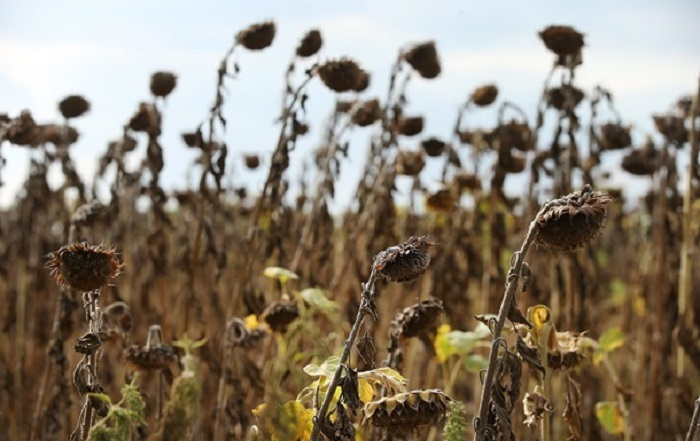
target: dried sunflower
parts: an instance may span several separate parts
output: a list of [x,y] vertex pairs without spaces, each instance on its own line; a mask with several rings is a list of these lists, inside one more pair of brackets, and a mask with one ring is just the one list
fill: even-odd
[[296,50],[297,56],[302,57],[309,57],[315,55],[319,51],[321,47],[323,42],[321,34],[319,31],[314,29],[309,31],[302,39],[299,45]]
[[63,99],[59,104],[59,110],[65,118],[71,118],[78,117],[82,115],[90,109],[90,105],[88,101],[81,96],[77,95],[72,95]]
[[424,125],[424,119],[421,115],[416,117],[404,117],[400,118],[397,124],[397,132],[402,135],[407,136],[414,136],[422,132]]
[[436,78],[441,72],[441,68],[436,48],[434,42],[431,41],[415,45],[403,54],[403,58],[408,62],[411,67],[420,74],[423,78],[430,79]]
[[411,237],[404,243],[390,247],[376,255],[373,260],[373,270],[382,278],[391,282],[408,282],[416,279],[426,272],[429,266],[431,257],[428,249],[436,244],[427,236],[414,237]]
[[365,404],[363,411],[364,415],[363,424],[369,421],[375,426],[387,429],[390,434],[399,434],[414,433],[428,425],[443,424],[450,411],[450,405],[453,400],[441,390],[431,389],[429,390],[416,390],[387,397]]
[[433,298],[429,298],[404,309],[396,314],[391,324],[390,335],[394,338],[410,338],[415,337],[429,330],[433,326],[437,319],[444,311],[442,301]]
[[58,284],[65,285],[77,290],[86,292],[96,290],[106,285],[119,275],[123,269],[123,264],[118,261],[116,252],[112,249],[103,249],[99,246],[91,246],[85,243],[76,243],[62,248],[48,255],[50,259],[47,266],[55,277]]
[[274,22],[270,21],[252,25],[237,34],[236,41],[249,50],[261,50],[266,48],[271,45],[275,37],[276,29]]
[[478,106],[482,107],[487,106],[493,103],[496,99],[498,95],[498,89],[496,85],[492,84],[489,84],[476,88],[471,95],[471,101]]
[[338,60],[330,60],[318,67],[318,73],[321,80],[327,87],[336,92],[343,92],[352,90],[356,90],[362,86],[363,79],[362,75],[368,76],[359,66],[355,61],[347,58],[343,58]]
[[551,202],[549,207],[536,221],[539,227],[537,238],[537,242],[557,251],[572,251],[582,247],[600,235],[607,217],[607,208],[612,199],[605,193],[592,191],[590,185],[586,185],[583,189]]
[[150,85],[150,89],[154,96],[161,97],[166,97],[173,91],[176,86],[177,81],[177,77],[171,72],[160,71],[155,73],[151,76]]

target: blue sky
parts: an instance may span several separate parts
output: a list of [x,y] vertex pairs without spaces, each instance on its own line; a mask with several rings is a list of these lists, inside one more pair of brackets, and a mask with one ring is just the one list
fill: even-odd
[[[27,107],[39,122],[59,121],[57,102],[69,94],[83,94],[92,104],[90,113],[74,122],[82,136],[71,152],[83,176],[92,176],[98,155],[105,150],[107,142],[115,138],[140,101],[149,100],[148,80],[155,70],[168,70],[178,74],[178,86],[165,105],[163,144],[167,150],[163,182],[171,188],[188,185],[187,170],[195,156],[180,141],[180,133],[194,128],[206,116],[213,99],[216,69],[236,32],[257,21],[274,19],[278,32],[272,47],[260,53],[239,52],[240,77],[227,85],[230,93],[224,111],[230,123],[225,138],[232,151],[233,181],[259,187],[264,179],[263,172],[244,171],[240,157],[243,153],[271,151],[275,145],[284,71],[300,37],[309,29],[319,28],[325,40],[320,59],[350,55],[372,74],[372,83],[365,97],[384,96],[390,67],[399,49],[409,43],[435,39],[444,71],[435,81],[417,79],[410,84],[408,110],[428,118],[424,136],[449,137],[456,109],[474,87],[493,81],[500,87],[500,98],[520,104],[534,119],[534,110],[553,59],[536,34],[549,24],[569,24],[585,34],[584,63],[577,73],[578,86],[588,91],[598,83],[610,89],[626,123],[634,124],[633,140],[641,143],[644,133],[652,131],[651,113],[664,112],[679,96],[693,92],[700,73],[700,1],[589,1],[585,2],[539,1],[366,1],[344,2],[300,1],[124,1],[2,0],[0,11],[0,111],[14,115]],[[333,105],[334,96],[315,80],[309,90],[308,116],[313,129],[292,156],[291,181],[298,180],[303,162],[311,162],[313,149],[318,145],[322,123]],[[3,171],[6,186],[0,189],[0,203],[8,203],[27,173],[29,151],[5,144],[2,151],[9,164]],[[368,129],[353,135],[349,163],[345,165],[339,203],[349,200],[364,159]],[[495,122],[495,108],[475,114],[470,124],[481,125]],[[612,182],[635,182],[619,172]]]

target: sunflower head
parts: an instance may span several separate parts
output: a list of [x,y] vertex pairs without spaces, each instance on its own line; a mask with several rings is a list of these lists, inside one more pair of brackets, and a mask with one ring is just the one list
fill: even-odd
[[114,249],[104,249],[100,246],[91,246],[83,242],[65,246],[54,252],[49,254],[49,260],[47,266],[55,277],[58,284],[68,286],[79,291],[87,292],[99,289],[109,283],[121,273],[124,265],[118,259]]

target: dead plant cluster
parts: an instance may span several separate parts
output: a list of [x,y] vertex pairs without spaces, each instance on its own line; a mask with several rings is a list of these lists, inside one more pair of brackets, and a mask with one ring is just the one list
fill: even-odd
[[[451,134],[424,134],[425,115],[409,109],[412,82],[437,80],[444,69],[437,44],[430,41],[405,46],[392,58],[389,87],[383,98],[365,95],[373,76],[351,57],[324,53],[323,34],[314,28],[292,45],[273,154],[263,157],[231,149],[225,132],[228,91],[239,87],[240,51],[263,51],[275,41],[277,24],[269,20],[238,31],[218,67],[210,112],[183,130],[182,141],[197,152],[198,185],[182,192],[164,188],[160,179],[169,151],[160,141],[168,96],[177,92],[178,76],[170,71],[155,72],[150,79],[151,93],[122,119],[122,135],[105,146],[96,176],[88,180],[77,172],[70,148],[80,138],[79,121],[94,112],[87,97],[72,94],[59,102],[60,122],[35,121],[30,110],[0,116],[0,149],[30,149],[30,172],[13,205],[0,212],[0,440],[355,440],[506,440],[692,439],[694,401],[700,391],[700,320],[698,95],[682,98],[669,110],[653,116],[657,132],[635,140],[629,122],[616,110],[611,90],[580,90],[575,77],[585,58],[585,36],[569,26],[549,26],[538,34],[555,57],[534,115],[500,96],[497,84],[476,84],[464,89]],[[337,98],[318,143],[314,166],[292,199],[288,193],[296,146],[319,121],[307,121],[308,84],[320,80]],[[339,214],[329,212],[341,169],[359,161],[364,148],[366,157],[350,208]],[[603,165],[617,160],[623,172],[648,180],[649,190],[642,201],[628,201],[623,189],[607,187]],[[226,178],[235,162],[265,176],[263,189],[230,186]],[[490,126],[474,126],[472,116],[493,109],[496,117]],[[62,185],[51,186],[47,174],[55,166],[63,172]],[[396,199],[398,183],[411,184],[407,204]],[[515,194],[506,187],[513,174],[524,183]],[[442,188],[430,192],[428,182],[438,179]],[[427,173],[426,164],[438,165],[438,175]],[[365,134],[366,145],[357,145],[357,133]]]

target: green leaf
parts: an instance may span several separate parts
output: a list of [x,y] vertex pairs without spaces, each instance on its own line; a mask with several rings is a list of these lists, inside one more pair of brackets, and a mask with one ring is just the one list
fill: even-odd
[[91,396],[99,399],[110,405],[112,404],[111,398],[106,394],[102,393],[89,393],[89,396]]
[[619,327],[616,327],[605,330],[599,339],[598,351],[605,353],[609,353],[620,347],[624,344],[625,338],[624,334]]
[[437,356],[440,362],[444,362],[448,358],[453,355],[466,355],[472,352],[477,343],[490,334],[488,327],[479,322],[474,331],[467,331],[451,330],[450,326],[446,324],[439,327],[434,343]]
[[609,294],[610,303],[615,306],[621,306],[625,304],[630,295],[630,291],[626,283],[622,279],[616,278],[611,281],[610,288],[610,296]]
[[328,378],[332,378],[338,366],[341,357],[335,356],[331,356],[323,362],[320,366],[315,364],[308,364],[303,368],[304,372],[311,376],[315,377],[324,376]]
[[472,372],[477,373],[484,369],[486,369],[488,365],[488,361],[483,355],[477,354],[467,355],[464,359],[464,364],[465,368],[468,372]]
[[327,298],[324,290],[317,288],[308,288],[301,291],[300,295],[301,295],[305,302],[325,313],[331,313],[336,311],[339,309],[339,305],[335,302]]
[[624,420],[621,412],[616,402],[610,401],[605,402],[597,402],[595,408],[595,413],[598,420],[606,431],[611,434],[622,434],[624,430]]

